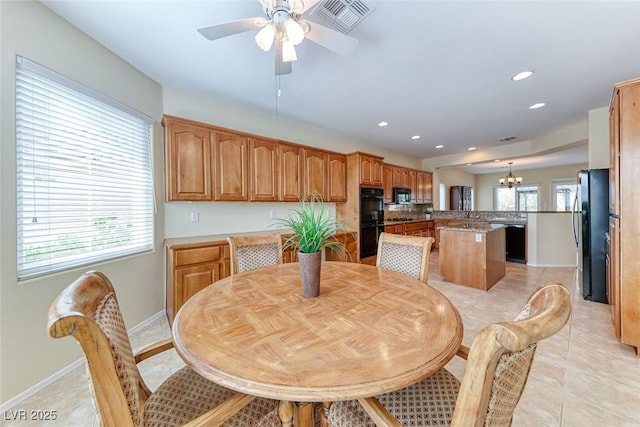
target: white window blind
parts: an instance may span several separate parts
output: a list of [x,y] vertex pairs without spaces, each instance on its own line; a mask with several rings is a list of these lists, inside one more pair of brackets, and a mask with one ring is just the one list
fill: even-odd
[[17,267],[19,280],[153,249],[154,207],[151,156],[151,120],[99,94],[24,58],[18,56],[16,72],[17,230]]

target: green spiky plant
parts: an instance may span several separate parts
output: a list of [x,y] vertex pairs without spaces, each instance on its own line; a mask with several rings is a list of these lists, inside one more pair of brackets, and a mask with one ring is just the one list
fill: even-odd
[[283,226],[292,230],[294,234],[284,240],[283,249],[287,249],[292,247],[302,253],[315,253],[325,248],[329,248],[333,251],[344,251],[344,246],[335,239],[334,235],[338,230],[343,229],[343,222],[326,214],[325,204],[321,197],[313,196],[310,201],[302,200],[287,218],[275,218],[275,224]]

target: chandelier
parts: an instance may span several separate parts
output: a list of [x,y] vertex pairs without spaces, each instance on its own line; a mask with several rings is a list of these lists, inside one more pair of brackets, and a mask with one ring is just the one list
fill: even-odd
[[502,185],[500,186],[505,186],[509,188],[516,187],[520,185],[522,181],[522,177],[515,177],[512,173],[511,168],[511,164],[512,166],[513,162],[509,162],[509,172],[506,176],[505,178],[500,178],[498,182]]
[[282,62],[288,62],[297,61],[297,56],[294,46],[299,44],[305,39],[305,30],[298,21],[299,14],[304,7],[304,3],[300,0],[260,0],[265,7],[269,20],[263,28],[259,31],[255,37],[255,41],[260,48],[265,51],[269,51],[275,39],[282,40]]

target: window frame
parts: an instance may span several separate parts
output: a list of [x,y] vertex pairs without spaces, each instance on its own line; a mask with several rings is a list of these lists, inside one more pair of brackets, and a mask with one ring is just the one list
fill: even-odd
[[153,171],[154,120],[145,115],[26,58],[16,55],[15,87],[16,153],[16,264],[18,282],[24,280],[129,256],[155,251],[155,191]]
[[[541,184],[527,184],[525,185],[514,186],[510,189],[507,187],[498,185],[493,187],[493,207],[494,211],[502,211],[525,212],[532,212],[539,211],[540,207],[540,194]],[[518,193],[522,187],[522,189],[531,188],[535,188],[536,198],[537,196],[537,201],[535,210],[524,210],[520,209],[520,205]],[[499,190],[508,190],[513,191],[514,197],[513,205],[514,209],[509,209],[503,210],[499,209]]]
[[560,178],[556,179],[552,179],[550,183],[550,187],[551,209],[556,212],[572,212],[572,201],[573,199],[569,201],[570,205],[568,210],[558,210],[557,207],[556,188],[560,185],[575,185],[575,195],[579,191],[578,182],[578,178]]

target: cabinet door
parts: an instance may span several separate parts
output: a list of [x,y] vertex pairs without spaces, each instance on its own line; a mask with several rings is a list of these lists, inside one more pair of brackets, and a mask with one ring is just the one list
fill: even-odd
[[432,194],[433,185],[432,180],[433,182],[433,176],[431,172],[425,172],[423,175],[423,199],[424,203],[431,203],[433,199]]
[[411,201],[415,203],[416,201],[417,203],[418,193],[417,176],[417,172],[413,170],[409,170],[408,173],[408,181],[409,187],[411,191]]
[[372,185],[373,175],[373,161],[374,159],[368,156],[360,155],[360,185]]
[[346,159],[345,155],[333,154],[332,153],[327,155],[328,172],[327,195],[326,201],[331,202],[346,202],[346,183],[347,179],[346,174]]
[[393,201],[393,190],[394,168],[389,165],[383,165],[383,181],[384,197],[384,201],[389,203]]
[[620,256],[619,247],[620,243],[619,236],[619,230],[620,220],[615,218],[609,222],[610,249],[607,255],[608,261],[607,269],[608,277],[608,281],[607,285],[609,305],[611,310],[616,338],[621,339],[621,317],[620,294]]
[[303,162],[302,147],[287,144],[279,143],[279,160],[280,190],[280,201],[285,201],[296,202],[301,200],[303,192],[303,183],[302,176]]
[[312,196],[321,197],[326,200],[327,194],[326,188],[327,176],[327,167],[326,165],[327,153],[322,151],[304,149],[304,190],[306,200],[311,200]]
[[248,200],[247,170],[248,161],[247,156],[247,141],[245,137],[236,134],[216,131],[214,134],[215,142],[214,146],[215,170],[215,188],[214,199],[222,201],[244,201]]
[[619,204],[618,197],[619,189],[618,185],[619,181],[619,173],[620,161],[619,157],[620,147],[620,135],[619,94],[619,90],[616,90],[612,99],[609,122],[610,128],[610,157],[609,180],[609,210],[619,216]]
[[408,170],[404,168],[396,167],[394,169],[394,177],[393,182],[394,182],[393,186],[398,187],[408,187]]
[[251,138],[249,141],[249,175],[251,179],[250,194],[250,200],[255,201],[278,201],[278,156],[277,143],[274,141],[263,140]]
[[192,125],[183,124],[178,121],[169,121],[165,122],[166,170],[166,185],[167,193],[165,198],[169,201],[212,201],[211,174],[211,142],[209,129]]
[[216,263],[208,263],[190,267],[177,268],[176,272],[176,282],[177,286],[180,291],[180,297],[183,304],[193,295],[220,279],[220,274],[219,265]]
[[383,163],[382,159],[376,158],[372,158],[371,175],[371,185],[376,186],[382,186],[384,181],[383,170]]
[[[416,175],[416,189],[414,193],[412,190],[412,200],[413,198],[416,203],[423,203],[424,201],[424,172],[417,172]],[[414,195],[415,193],[415,197],[414,199]]]

